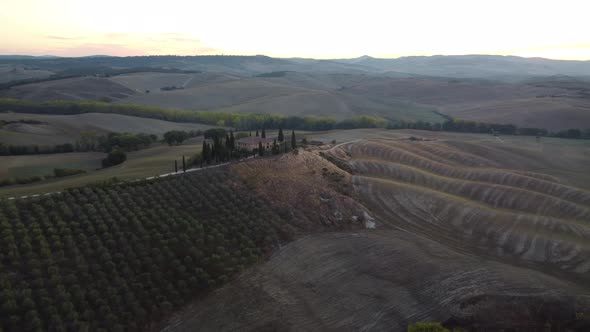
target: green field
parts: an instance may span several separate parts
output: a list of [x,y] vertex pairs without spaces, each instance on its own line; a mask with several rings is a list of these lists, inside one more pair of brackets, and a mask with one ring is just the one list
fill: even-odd
[[114,177],[123,180],[129,180],[149,177],[174,171],[174,159],[178,160],[180,169],[182,156],[190,157],[200,151],[202,146],[200,142],[192,141],[195,143],[175,146],[160,145],[127,154],[127,161],[120,165],[95,171],[89,170],[100,168],[100,160],[106,155],[99,153],[78,153],[56,154],[41,156],[28,156],[0,157],[1,164],[0,169],[0,174],[8,174],[12,176],[41,175],[50,174],[54,168],[86,168],[90,173],[30,184],[5,187],[0,187],[0,197],[9,197],[59,191],[66,188],[77,187],[100,181],[104,181]]
[[11,177],[19,177],[42,176],[53,174],[53,168],[83,169],[89,172],[97,169],[101,167],[101,160],[105,157],[105,153],[93,152],[87,153],[70,153],[58,154],[36,155],[14,156],[0,156],[0,179]]

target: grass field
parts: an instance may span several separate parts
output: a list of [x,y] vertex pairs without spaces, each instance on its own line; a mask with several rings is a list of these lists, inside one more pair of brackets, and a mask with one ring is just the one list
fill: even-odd
[[0,156],[0,179],[11,177],[23,177],[53,175],[53,168],[83,169],[88,172],[93,171],[101,167],[101,160],[105,157],[105,153],[93,152],[87,153],[74,153],[56,154],[38,155],[16,156]]
[[[174,159],[178,160],[180,169],[183,154],[188,158],[201,150],[201,143],[196,142],[192,144],[174,146],[160,145],[127,154],[127,161],[120,165],[83,174],[44,182],[6,187],[0,187],[0,196],[9,197],[59,191],[66,188],[76,187],[109,179],[115,177],[121,180],[129,180],[148,177],[174,171]],[[2,163],[1,173],[18,175],[30,173],[43,174],[47,171],[51,172],[56,167],[70,168],[85,167],[89,170],[100,166],[100,160],[106,155],[97,153],[73,153],[69,154],[60,154],[44,156],[34,156],[0,157]]]

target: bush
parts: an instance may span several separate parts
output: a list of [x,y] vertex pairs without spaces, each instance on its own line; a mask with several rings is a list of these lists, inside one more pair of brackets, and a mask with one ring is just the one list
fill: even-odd
[[102,164],[103,168],[114,166],[122,163],[127,160],[125,159],[127,158],[125,152],[124,152],[119,149],[115,148],[109,154],[108,152],[107,158],[106,158],[102,160]]
[[420,322],[413,324],[408,327],[408,332],[450,332],[450,330],[449,330],[444,327],[439,323],[429,322]]
[[57,168],[53,170],[53,172],[55,177],[62,177],[69,176],[73,175],[86,173],[86,171],[82,169],[61,169]]
[[43,177],[39,176],[32,176],[30,177],[18,177],[14,179],[14,183],[15,182],[18,184],[25,184],[42,181],[43,179]]

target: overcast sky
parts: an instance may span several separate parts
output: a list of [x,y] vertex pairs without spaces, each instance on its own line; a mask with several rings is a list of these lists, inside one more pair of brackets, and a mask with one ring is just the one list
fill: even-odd
[[534,0],[425,0],[387,1],[365,0],[360,1],[302,0],[244,0],[240,1],[218,0],[144,0],[140,1],[120,0],[0,0],[0,54],[19,54],[77,56],[100,54],[121,55],[181,54],[185,55],[220,54],[266,55],[280,57],[347,58],[368,54],[377,57],[396,57],[409,55],[458,54],[493,54],[570,59],[590,60],[590,0],[564,0],[556,1]]

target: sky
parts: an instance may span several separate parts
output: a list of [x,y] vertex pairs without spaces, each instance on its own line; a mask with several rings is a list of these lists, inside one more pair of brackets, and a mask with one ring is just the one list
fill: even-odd
[[563,0],[557,1],[535,0],[388,0],[339,1],[325,0],[161,0],[157,1],[145,0],[0,0],[0,54],[57,55],[62,56],[112,55],[117,56],[174,54],[183,55],[229,54],[244,55],[262,54],[275,57],[350,58],[366,55],[389,58],[412,55],[459,54],[492,54],[561,59],[590,60],[590,24],[588,20],[590,0]]

